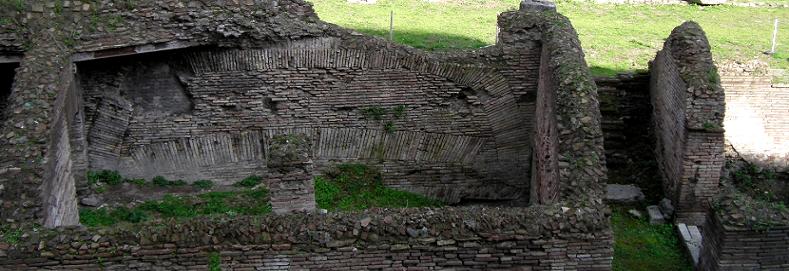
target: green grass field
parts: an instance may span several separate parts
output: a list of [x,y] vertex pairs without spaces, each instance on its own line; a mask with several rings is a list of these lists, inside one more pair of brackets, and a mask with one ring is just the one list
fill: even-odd
[[[789,69],[789,9],[723,6],[709,7],[673,5],[656,6],[642,5],[606,5],[562,1],[557,4],[559,12],[570,18],[580,37],[589,65],[596,75],[609,75],[624,71],[645,69],[672,29],[688,19],[696,21],[707,31],[716,61],[731,60],[746,61],[758,58],[769,62],[773,68]],[[468,48],[477,48],[495,43],[496,17],[499,13],[517,8],[520,0],[448,0],[433,4],[423,0],[381,0],[374,5],[349,4],[344,0],[311,0],[317,13],[323,20],[370,34],[387,36],[389,27],[389,12],[393,11],[395,15],[395,41],[422,49],[437,50]],[[779,18],[783,23],[779,36],[778,54],[773,57],[766,56],[762,52],[769,50],[774,18]],[[772,0],[779,3],[786,0]]]

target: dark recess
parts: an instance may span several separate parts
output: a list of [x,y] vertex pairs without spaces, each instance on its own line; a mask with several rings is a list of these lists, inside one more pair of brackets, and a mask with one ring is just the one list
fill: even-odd
[[0,66],[0,116],[5,109],[8,97],[10,95],[13,82],[15,75],[15,69],[20,65],[17,63],[1,63]]

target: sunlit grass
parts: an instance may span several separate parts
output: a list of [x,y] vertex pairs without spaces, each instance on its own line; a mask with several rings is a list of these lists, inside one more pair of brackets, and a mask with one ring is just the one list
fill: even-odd
[[[728,6],[703,7],[692,5],[609,5],[563,1],[557,4],[559,12],[570,18],[580,37],[588,63],[595,74],[604,75],[633,70],[644,70],[673,28],[688,20],[696,21],[705,29],[711,44],[714,57],[719,61],[731,60],[748,61],[757,58],[769,62],[773,68],[789,69],[789,58],[783,56],[789,53],[789,8],[752,8]],[[420,0],[382,0],[373,5],[348,4],[346,0],[311,0],[318,14],[324,20],[369,34],[388,36],[390,10],[395,13],[395,41],[412,46],[429,50],[468,48],[477,48],[495,43],[497,15],[502,12],[518,8],[519,0],[449,0],[436,3]],[[762,53],[769,50],[775,17],[784,22],[781,27],[777,57],[769,57]]]

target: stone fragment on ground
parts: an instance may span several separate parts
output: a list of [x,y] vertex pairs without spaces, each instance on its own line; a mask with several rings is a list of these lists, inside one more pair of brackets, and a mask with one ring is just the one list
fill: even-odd
[[99,198],[95,195],[90,195],[90,196],[83,198],[80,201],[81,204],[85,206],[93,207],[97,207],[101,205],[101,199]]
[[673,217],[674,212],[674,208],[670,199],[665,198],[660,201],[659,206],[660,210],[664,216],[664,217],[669,218]]
[[641,190],[641,189],[633,185],[608,184],[607,187],[606,197],[606,201],[613,203],[634,203],[642,201],[645,199],[645,196]]
[[642,216],[641,212],[638,212],[640,211],[634,209],[630,209],[629,211],[628,209],[628,214],[629,214],[637,218],[641,218]]
[[665,224],[666,222],[665,218],[659,207],[656,205],[652,205],[647,207],[647,212],[649,216],[650,225],[651,224]]
[[694,266],[698,264],[700,252],[702,244],[702,236],[700,230],[697,226],[691,225],[687,225],[683,223],[679,223],[677,226],[684,245],[687,251],[693,260]]

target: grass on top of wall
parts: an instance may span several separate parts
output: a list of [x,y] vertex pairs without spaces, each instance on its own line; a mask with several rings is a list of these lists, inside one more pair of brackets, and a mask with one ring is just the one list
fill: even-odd
[[[595,75],[612,75],[619,72],[648,69],[648,61],[654,57],[673,28],[688,20],[697,21],[706,32],[710,41],[714,58],[718,61],[730,60],[747,61],[758,59],[769,62],[772,68],[789,69],[789,8],[754,8],[729,6],[665,5],[628,5],[600,4],[578,1],[557,1],[557,10],[568,17],[578,33],[589,65]],[[520,0],[448,0],[431,2],[422,0],[379,0],[376,5],[350,4],[345,0],[310,0],[321,19],[368,34],[388,37],[390,11],[394,12],[395,41],[418,48],[433,50],[478,48],[495,43],[496,21],[498,13],[518,8]],[[771,57],[762,53],[769,50],[775,17],[782,21],[778,37],[778,53]]]
[[264,188],[258,188],[238,191],[210,192],[192,196],[166,195],[163,199],[148,201],[133,207],[100,208],[96,209],[84,208],[80,210],[80,223],[88,227],[105,226],[111,226],[121,222],[137,223],[157,218],[186,218],[201,215],[263,215],[271,212],[271,207],[268,196],[268,191]]
[[380,172],[362,164],[341,164],[329,170],[323,175],[315,178],[315,196],[318,207],[332,211],[346,211],[361,210],[374,207],[387,208],[432,207],[439,207],[444,205],[442,202],[413,193],[388,188],[383,185]]
[[693,270],[690,260],[683,251],[679,238],[673,228],[673,224],[652,225],[647,221],[646,217],[638,219],[627,213],[627,209],[620,207],[613,207],[613,214],[611,219],[615,240],[614,249],[613,270],[618,271],[657,270],[670,271]]

